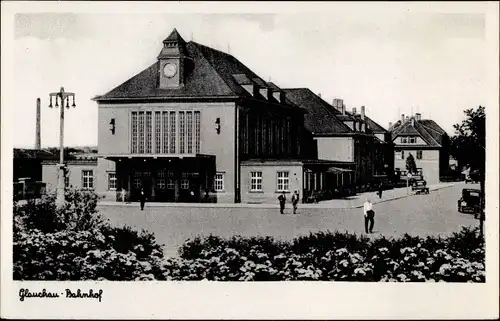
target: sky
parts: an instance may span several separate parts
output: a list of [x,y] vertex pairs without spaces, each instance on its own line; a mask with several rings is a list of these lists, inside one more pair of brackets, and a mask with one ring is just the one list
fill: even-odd
[[42,103],[42,147],[57,146],[59,141],[59,123],[58,110],[48,108],[50,92],[57,92],[62,85],[68,91],[75,93],[77,107],[68,111],[65,118],[65,146],[97,145],[97,103],[91,97],[108,92],[155,62],[163,41],[175,27],[186,41],[192,40],[223,51],[229,52],[265,80],[271,80],[283,88],[307,87],[330,103],[335,98],[343,98],[348,110],[364,105],[368,116],[387,129],[389,122],[396,122],[402,114],[421,113],[423,118],[431,118],[452,135],[453,125],[465,118],[462,110],[488,104],[487,95],[491,94],[491,50],[486,35],[487,18],[484,6],[470,6],[460,10],[441,9],[417,10],[410,6],[392,6],[384,2],[366,9],[367,4],[359,3],[352,5],[330,3],[328,7],[310,3],[305,11],[292,8],[266,12],[206,13],[206,8],[200,13],[167,13],[165,9],[139,12],[108,9],[97,11],[65,10],[61,12],[41,12],[18,11],[12,18],[12,74],[9,79],[12,108],[13,146],[31,148],[35,145],[35,115],[36,99],[40,96]]

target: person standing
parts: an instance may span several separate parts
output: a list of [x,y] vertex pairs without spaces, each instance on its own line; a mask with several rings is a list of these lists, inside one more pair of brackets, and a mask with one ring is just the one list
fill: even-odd
[[146,199],[145,195],[144,190],[145,189],[141,188],[140,196],[140,200],[141,212],[144,208],[144,207]]
[[278,197],[280,208],[280,214],[284,214],[284,212],[286,200],[285,192],[284,192]]
[[298,191],[296,190],[293,195],[292,197],[293,213],[294,214],[296,214],[297,206],[298,208],[299,196]]
[[383,189],[383,185],[381,181],[378,187],[378,194],[379,198],[382,198]]
[[365,223],[365,231],[367,234],[373,232],[374,221],[374,217],[375,213],[371,202],[370,199],[366,199],[366,200],[363,206],[364,215]]

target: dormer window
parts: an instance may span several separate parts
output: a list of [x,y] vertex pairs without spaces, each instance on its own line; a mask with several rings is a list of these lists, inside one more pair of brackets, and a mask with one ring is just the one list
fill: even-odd
[[401,143],[404,143],[402,144],[407,143],[407,137],[401,137]]

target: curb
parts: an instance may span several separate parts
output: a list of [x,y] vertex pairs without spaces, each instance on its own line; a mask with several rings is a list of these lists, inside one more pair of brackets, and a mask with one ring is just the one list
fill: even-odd
[[[226,204],[218,203],[150,203],[147,203],[147,207],[165,207],[172,208],[170,207],[185,208],[249,208],[272,209],[279,209],[279,204],[268,204],[230,203]],[[323,206],[320,204],[308,204],[299,204],[299,208],[308,209],[351,209],[362,208],[363,204],[359,205],[333,206]],[[112,206],[135,207],[139,206],[138,202],[131,203],[111,202],[101,202],[97,205],[100,207]],[[405,195],[390,198],[375,202],[372,204],[377,204],[413,196],[415,194]],[[455,185],[450,184],[449,185],[439,186],[430,190],[430,192],[445,188],[449,188]]]

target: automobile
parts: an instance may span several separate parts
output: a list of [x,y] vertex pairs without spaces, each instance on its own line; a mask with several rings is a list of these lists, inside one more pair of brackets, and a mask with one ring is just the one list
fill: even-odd
[[458,201],[458,211],[461,213],[472,213],[476,217],[480,212],[480,202],[481,196],[480,198],[481,193],[479,189],[462,189],[462,197]]
[[470,173],[465,175],[465,183],[478,183],[479,181],[479,171],[477,170],[475,170],[471,172]]
[[412,191],[415,191],[417,195],[418,194],[429,194],[429,189],[427,186],[427,182],[424,180],[418,180],[414,182],[412,186]]

